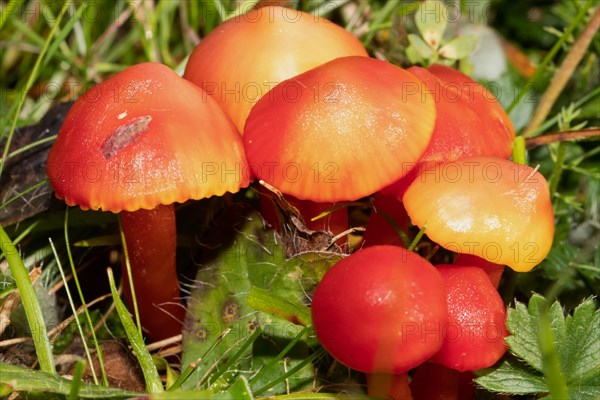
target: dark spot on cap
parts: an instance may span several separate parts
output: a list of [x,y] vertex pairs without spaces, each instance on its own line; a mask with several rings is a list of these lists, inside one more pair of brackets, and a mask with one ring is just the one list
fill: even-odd
[[103,157],[108,160],[114,156],[124,148],[138,141],[143,133],[148,130],[148,126],[153,117],[149,115],[135,118],[125,125],[119,126],[104,142],[101,146]]

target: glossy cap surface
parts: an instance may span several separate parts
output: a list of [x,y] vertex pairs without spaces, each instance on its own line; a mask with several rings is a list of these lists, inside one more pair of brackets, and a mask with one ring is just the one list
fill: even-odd
[[424,89],[421,81],[407,71],[386,62],[364,57],[342,57],[327,63],[279,84],[259,101],[252,110],[245,127],[244,143],[249,163],[255,175],[269,183],[284,193],[292,195],[300,199],[321,202],[332,202],[357,199],[376,192],[405,174],[420,157],[429,143],[435,120],[435,110],[433,99]]
[[517,271],[523,272],[531,270],[545,258],[552,245],[554,230],[554,216],[547,182],[543,176],[532,168],[499,158],[487,157],[471,157],[455,162],[439,164],[430,169],[423,170],[404,195],[403,202],[413,223],[421,228],[425,227],[427,236],[446,249],[456,252],[475,255],[496,264],[506,265]]
[[203,88],[219,103],[232,119],[242,134],[249,111],[259,98],[280,82],[336,58],[346,56],[368,56],[365,48],[353,35],[339,26],[325,19],[297,10],[275,6],[265,6],[230,19],[218,26],[203,39],[191,54],[185,71],[184,78]]
[[233,124],[216,103],[204,92],[162,64],[145,63],[130,67],[88,90],[74,104],[66,117],[48,157],[47,173],[57,196],[70,205],[78,205],[83,209],[100,209],[113,212],[151,209],[160,204],[167,204],[235,192],[248,184],[248,169],[240,137]]

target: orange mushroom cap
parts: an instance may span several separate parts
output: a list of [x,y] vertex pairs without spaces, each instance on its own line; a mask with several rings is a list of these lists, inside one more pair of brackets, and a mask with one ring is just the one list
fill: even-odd
[[554,215],[547,182],[543,176],[530,167],[493,157],[472,157],[453,162],[439,164],[430,169],[423,170],[407,190],[402,201],[413,223],[421,228],[426,227],[425,233],[434,241],[446,249],[460,253],[476,255],[493,263],[507,265],[517,271],[529,271],[545,258],[552,245],[554,229]]
[[242,133],[246,119],[253,105],[266,93],[278,83],[338,57],[355,55],[364,57],[368,55],[362,44],[351,34],[339,26],[325,19],[297,10],[276,6],[264,6],[237,17],[232,18],[220,25],[202,40],[192,53],[187,64],[184,77],[210,93],[229,115]]
[[371,194],[388,185],[408,172],[407,166],[417,161],[429,143],[435,120],[435,108],[432,97],[423,90],[423,83],[407,71],[388,63],[371,58],[351,56],[336,59],[279,84],[260,100],[251,111],[245,127],[244,143],[249,163],[255,176],[269,183],[284,193],[303,199],[321,202],[352,200]]
[[437,113],[435,128],[430,142],[417,167],[401,180],[382,190],[386,194],[401,197],[406,189],[418,174],[419,168],[426,168],[425,164],[453,161],[472,156],[490,156],[504,158],[510,158],[515,134],[512,122],[492,93],[483,86],[455,69],[441,65],[432,65],[427,69],[415,66],[407,70],[422,80],[435,100]]
[[220,195],[226,192],[236,192],[249,183],[247,165],[240,137],[234,125],[210,96],[162,64],[154,63],[142,63],[128,68],[90,89],[75,102],[65,119],[49,155],[47,173],[57,196],[70,205],[78,205],[83,209],[101,209],[114,212],[153,208],[158,205]]

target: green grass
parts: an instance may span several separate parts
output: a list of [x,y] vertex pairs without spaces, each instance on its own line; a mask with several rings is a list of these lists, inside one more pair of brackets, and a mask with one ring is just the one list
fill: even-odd
[[[47,145],[54,137],[34,140],[16,149],[10,147],[21,128],[38,122],[56,102],[75,100],[84,90],[131,65],[147,61],[161,62],[181,73],[188,56],[198,41],[224,20],[237,16],[254,5],[256,1],[126,1],[73,1],[60,3],[47,1],[11,0],[2,3],[0,17],[0,66],[2,73],[0,84],[0,178],[6,178],[7,165],[23,153]],[[40,369],[48,373],[56,372],[48,339],[45,313],[53,312],[37,301],[35,291],[52,287],[67,278],[61,267],[69,262],[75,285],[69,285],[70,291],[59,291],[59,296],[74,309],[100,295],[85,284],[91,281],[105,293],[112,292],[117,310],[97,332],[93,326],[95,322],[85,306],[84,321],[77,320],[78,335],[91,338],[85,341],[88,365],[92,362],[91,352],[100,355],[100,371],[92,369],[95,383],[108,385],[100,342],[114,335],[132,345],[144,372],[148,393],[159,393],[164,389],[151,357],[145,348],[137,316],[132,319],[119,301],[115,282],[107,283],[106,266],[119,267],[111,257],[120,250],[118,220],[111,215],[72,209],[67,218],[64,205],[57,201],[47,210],[26,220],[0,229],[1,261],[7,261],[11,274],[0,272],[0,310],[5,297],[4,290],[17,288],[22,298]],[[526,302],[535,293],[545,294],[550,302],[557,298],[566,309],[572,309],[586,298],[600,295],[600,148],[597,140],[555,143],[525,151],[526,139],[518,139],[512,156],[517,162],[540,166],[540,171],[549,181],[556,218],[555,244],[548,258],[530,274],[508,273],[499,289],[504,299]],[[512,67],[505,74],[505,79],[520,90],[504,105],[509,110],[519,111],[528,93],[540,98],[596,5],[593,1],[556,0],[540,6],[538,2],[525,1],[517,7],[537,7],[544,24],[554,29],[544,30],[526,17],[527,13],[517,15],[510,0],[482,1],[484,5],[493,4],[495,19],[488,22],[532,60],[537,60],[538,71],[526,80]],[[292,6],[328,18],[356,33],[371,54],[407,67],[407,33],[419,33],[408,17],[418,6],[416,1],[400,2],[379,0],[326,2],[325,0],[289,1]],[[600,39],[598,34],[547,119],[527,136],[537,136],[545,133],[600,126],[600,88]],[[210,218],[221,206],[217,200],[179,207],[178,214],[189,218],[179,218],[178,232],[182,251],[192,253]],[[547,319],[540,318],[540,338],[549,366],[547,376],[558,376],[555,347]],[[308,365],[317,364],[324,355],[321,350],[315,350],[304,361],[256,390],[255,395],[262,395]],[[0,200],[0,209],[19,213],[18,205],[48,181],[41,177],[36,184]],[[260,306],[274,315],[289,315],[294,309],[303,313],[305,325],[309,324],[308,311],[298,304],[268,303],[268,296]],[[235,393],[242,393],[248,382],[227,382],[231,370],[219,363],[210,374],[222,387],[235,387]],[[174,364],[174,368],[182,374],[161,398],[166,398],[191,378],[194,367]],[[78,363],[75,382],[64,394],[70,398],[77,398],[83,366]],[[27,272],[34,266],[42,267],[44,279],[32,286]],[[231,355],[237,360],[259,338],[257,333]],[[328,394],[280,394],[277,398],[330,398]],[[187,254],[184,274],[191,278],[195,267],[191,257]],[[253,202],[251,190],[235,197],[236,202]],[[562,396],[567,387],[557,380],[551,393]],[[204,382],[196,382],[204,394],[212,395],[216,392]],[[421,233],[404,240],[416,246],[423,237]],[[291,348],[281,352],[273,362],[284,360]],[[101,315],[110,309],[105,305],[94,310]],[[72,311],[63,312],[61,318],[67,318]],[[48,237],[52,240],[52,252],[48,246]],[[89,243],[74,247],[73,243]],[[482,14],[473,18],[482,21]]]

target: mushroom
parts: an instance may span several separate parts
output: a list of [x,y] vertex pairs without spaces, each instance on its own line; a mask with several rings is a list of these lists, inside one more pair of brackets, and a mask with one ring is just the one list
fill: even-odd
[[253,9],[247,13],[228,20],[217,27],[202,40],[191,54],[185,70],[184,77],[204,89],[219,103],[232,119],[242,134],[246,119],[253,105],[266,93],[278,83],[338,57],[349,56],[368,56],[364,47],[353,35],[339,26],[325,19],[297,10],[276,6],[265,6]]
[[442,347],[442,329],[447,321],[446,294],[444,284],[437,270],[427,261],[416,254],[398,246],[382,245],[360,250],[336,263],[326,274],[315,290],[311,307],[313,323],[317,339],[330,354],[343,364],[358,371],[369,373],[402,374],[426,361]]
[[481,268],[475,267],[447,265],[436,265],[436,269],[441,275],[444,281],[447,293],[448,323],[444,329],[443,342],[441,349],[430,360],[461,372],[468,371],[473,371],[492,366],[506,353],[506,344],[504,339],[507,335],[506,322],[506,311],[504,303],[488,276]]
[[380,192],[374,195],[373,204],[373,208],[364,232],[362,246],[367,247],[386,244],[404,247],[406,246],[401,235],[403,233],[408,235],[409,218],[403,205],[395,196],[388,196],[384,195]]
[[421,156],[429,142],[435,121],[435,108],[432,97],[424,91],[422,82],[409,72],[386,62],[364,57],[351,56],[336,59],[279,84],[257,102],[247,120],[243,139],[250,167],[254,175],[270,184],[282,192],[303,199],[319,202],[331,202],[353,200],[369,195],[390,184],[408,172],[407,165],[413,165]]
[[248,184],[247,166],[240,137],[234,125],[215,102],[201,90],[162,64],[145,63],[130,67],[88,90],[75,103],[67,115],[49,154],[47,172],[57,197],[63,199],[70,206],[79,205],[82,209],[103,210],[121,214],[122,227],[125,234],[141,322],[153,339],[162,339],[179,333],[185,311],[180,300],[175,260],[176,249],[174,203],[237,191]]
[[429,145],[415,168],[407,175],[389,187],[383,189],[384,194],[402,197],[406,189],[415,178],[420,169],[429,168],[436,163],[455,161],[472,156],[490,156],[508,159],[512,151],[512,144],[515,137],[514,127],[510,119],[492,93],[481,85],[455,69],[441,65],[433,65],[426,69],[415,66],[407,69],[423,82],[427,91],[431,93],[435,100],[437,113],[435,128]]
[[491,157],[470,157],[454,162],[443,163],[424,169],[406,191],[403,201],[412,223],[425,229],[427,236],[441,246],[455,252],[475,255],[496,264],[507,265],[516,271],[524,272],[532,269],[546,257],[552,245],[554,229],[554,215],[547,180],[533,168],[503,159]]

